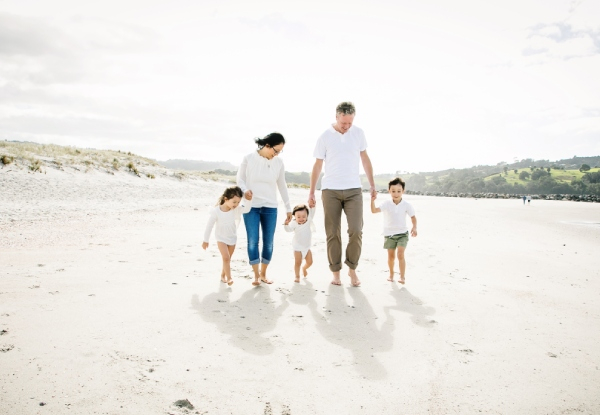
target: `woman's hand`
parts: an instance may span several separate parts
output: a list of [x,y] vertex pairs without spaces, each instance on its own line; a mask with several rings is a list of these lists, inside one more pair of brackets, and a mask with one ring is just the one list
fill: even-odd
[[244,195],[245,199],[250,200],[252,200],[253,194],[251,190],[247,190]]

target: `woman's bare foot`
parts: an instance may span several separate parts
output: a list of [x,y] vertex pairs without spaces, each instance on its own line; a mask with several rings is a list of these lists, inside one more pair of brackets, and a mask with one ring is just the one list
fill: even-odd
[[359,287],[361,283],[358,278],[354,269],[349,269],[348,275],[350,276],[351,280],[351,285],[355,287]]
[[294,280],[295,283],[299,283],[300,281],[300,276],[297,275]]
[[267,284],[271,284],[274,282],[266,278],[266,275],[261,274],[260,277],[260,281],[265,283]]

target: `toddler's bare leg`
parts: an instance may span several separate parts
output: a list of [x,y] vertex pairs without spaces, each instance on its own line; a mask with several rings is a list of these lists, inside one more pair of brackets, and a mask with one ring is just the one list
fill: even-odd
[[396,254],[395,249],[389,249],[387,250],[388,256],[388,260],[389,276],[387,280],[391,282],[393,282],[394,278],[394,272],[395,258]]
[[300,274],[299,274],[302,261],[302,253],[299,251],[294,251],[294,256],[295,262],[294,267],[295,277],[294,282],[299,283],[300,281]]
[[397,251],[397,255],[399,262],[400,280],[398,281],[402,284],[406,283],[405,282],[405,274],[406,264],[404,252],[405,254],[405,247],[398,247]]
[[313,263],[312,254],[311,250],[308,250],[305,260],[305,264],[302,269],[303,271],[303,276],[306,278],[308,274],[307,270]]

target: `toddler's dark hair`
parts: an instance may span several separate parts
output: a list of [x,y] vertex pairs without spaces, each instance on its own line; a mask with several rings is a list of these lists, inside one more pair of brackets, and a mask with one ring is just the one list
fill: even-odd
[[307,215],[311,212],[310,211],[308,207],[304,204],[298,204],[300,205],[296,205],[293,209],[292,214],[294,216],[296,212],[303,211],[303,210],[306,211]]
[[242,198],[243,196],[243,192],[241,188],[237,186],[233,186],[233,187],[226,188],[223,194],[219,197],[218,201],[218,205],[222,205],[227,200],[231,199],[236,196]]
[[399,177],[397,177],[395,178],[389,182],[388,189],[392,187],[390,186],[397,185],[401,185],[403,190],[405,190],[405,181],[404,181]]

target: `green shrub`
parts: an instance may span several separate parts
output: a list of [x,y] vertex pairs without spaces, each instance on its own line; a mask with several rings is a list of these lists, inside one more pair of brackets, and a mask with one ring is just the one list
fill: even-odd
[[3,165],[7,165],[12,163],[14,160],[14,158],[10,156],[5,155],[1,155],[3,156],[0,156],[0,161],[1,161]]
[[30,170],[34,172],[41,172],[41,161],[36,159],[33,159],[29,167]]

